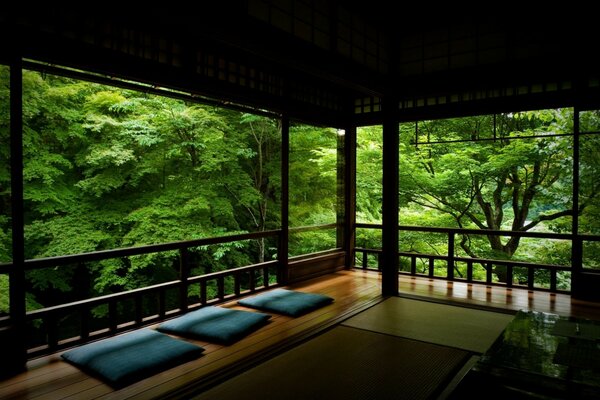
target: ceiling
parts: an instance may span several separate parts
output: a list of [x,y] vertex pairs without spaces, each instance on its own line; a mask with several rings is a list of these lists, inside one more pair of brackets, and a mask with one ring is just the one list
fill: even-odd
[[398,114],[398,118],[410,119],[430,115],[452,115],[460,112],[475,113],[504,108],[526,108],[557,105],[583,99],[586,104],[596,102],[600,66],[595,53],[599,37],[590,21],[592,14],[584,9],[546,9],[532,13],[520,7],[491,6],[479,12],[450,5],[440,8],[430,4],[413,4],[403,12],[402,4],[381,0],[360,1],[264,0],[225,0],[212,5],[128,9],[122,6],[111,8],[105,3],[103,8],[91,11],[88,6],[61,8],[55,5],[0,14],[1,34],[14,40],[5,41],[4,63],[20,57],[116,77],[136,80],[222,100],[285,113],[304,119],[316,119],[337,124],[352,117],[358,123],[379,122],[384,108]]

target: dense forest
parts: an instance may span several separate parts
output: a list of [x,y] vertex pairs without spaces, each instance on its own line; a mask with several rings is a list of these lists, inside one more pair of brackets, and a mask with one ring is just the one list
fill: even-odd
[[[24,70],[23,85],[25,236],[27,258],[46,257],[275,229],[280,228],[280,129],[279,120],[143,93]],[[136,288],[177,278],[177,253],[169,252],[102,261],[82,266],[47,268],[26,273],[29,284],[28,308],[37,308],[75,299]],[[336,165],[337,133],[334,129],[296,125],[290,130],[290,227],[336,222]],[[194,249],[194,275],[251,264],[276,257],[276,240],[260,239]],[[0,82],[2,157],[0,201],[0,262],[11,261],[9,172],[8,69],[2,68]],[[329,240],[322,240],[323,233],[311,232],[291,236],[290,253],[299,254],[335,246],[335,235],[328,231]],[[6,312],[7,277],[2,275],[3,308]]]
[[[399,185],[400,214],[399,219],[401,225],[566,233],[572,232],[573,148],[573,108],[534,111],[400,124]],[[493,235],[457,235],[455,250],[456,256],[515,260],[564,265],[570,265],[571,241],[562,240],[504,237]],[[595,110],[580,113],[580,148],[579,233],[600,234],[600,174],[599,137],[593,133],[600,129],[600,113]],[[357,222],[381,222],[380,208],[374,211],[373,199],[381,199],[381,127],[370,127],[359,130],[357,156]],[[447,234],[400,231],[400,251],[444,255],[447,251]],[[357,233],[357,246],[377,249],[381,245],[380,232],[360,228]],[[600,267],[600,248],[593,242],[584,242],[584,266],[594,268]],[[559,288],[570,288],[570,273],[559,273]],[[495,281],[506,282],[505,270],[498,266],[493,270]],[[436,268],[445,276],[446,262],[436,261]],[[455,272],[457,277],[466,277],[465,268],[457,265]],[[536,281],[548,281],[550,276],[539,271]],[[482,266],[474,279],[485,279],[485,270]],[[426,272],[427,262],[422,258],[421,271]],[[409,264],[402,264],[401,269],[409,270]],[[378,263],[373,255],[372,265]],[[527,279],[523,270],[523,276],[516,279]]]
[[[281,127],[277,119],[25,70],[23,77],[23,131],[26,258],[39,258],[280,228],[281,158]],[[400,124],[400,224],[409,225],[570,233],[572,224],[573,109],[557,109]],[[28,272],[28,309],[32,309],[177,279],[177,253],[166,252]],[[291,227],[336,223],[338,150],[339,133],[336,129],[294,124],[290,131],[289,201]],[[572,253],[569,241],[474,235],[458,235],[455,254],[463,256],[514,259],[568,265]],[[359,128],[357,148],[357,222],[381,223],[382,127]],[[277,256],[277,242],[270,238],[195,248],[193,274],[207,273],[273,259]],[[598,135],[581,135],[580,191],[579,196],[580,233],[600,234]],[[11,262],[8,69],[0,66],[0,158],[0,262]],[[335,228],[290,235],[290,256],[336,247]],[[447,235],[412,232],[400,232],[400,250],[444,255],[447,250]],[[381,248],[381,231],[360,228],[357,232],[357,246]],[[600,112],[590,111],[581,113],[581,131],[600,131]],[[586,243],[584,261],[588,267],[600,268],[600,248]],[[7,276],[0,276],[0,312],[7,312]],[[496,269],[494,278],[503,282],[502,270]],[[568,273],[559,284],[568,288]]]

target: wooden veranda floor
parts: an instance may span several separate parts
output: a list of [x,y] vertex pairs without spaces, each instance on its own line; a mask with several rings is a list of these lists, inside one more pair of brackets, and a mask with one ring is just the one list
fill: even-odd
[[[0,399],[119,399],[186,398],[191,391],[197,393],[267,359],[381,301],[380,291],[381,286],[380,275],[375,272],[356,270],[339,272],[289,286],[293,289],[309,292],[326,294],[336,299],[333,304],[298,318],[274,316],[269,324],[246,338],[230,346],[220,346],[204,342],[195,342],[207,349],[202,357],[116,391],[107,385],[63,361],[58,354],[30,361],[28,371],[0,382]],[[472,306],[502,308],[511,310],[528,309],[600,320],[600,305],[573,300],[567,295],[533,292],[521,289],[509,289],[402,276],[400,280],[400,291],[403,296],[426,298],[437,301],[468,304]],[[243,309],[233,301],[222,306]]]
[[499,286],[488,286],[481,284],[469,284],[465,282],[451,282],[425,278],[401,276],[399,287],[400,295],[423,297],[438,301],[465,304],[472,306],[490,307],[516,311],[523,310],[531,310],[556,314],[568,317],[576,317],[600,320],[600,303],[596,303],[573,299],[569,295],[538,291],[531,291],[519,288],[507,288]]

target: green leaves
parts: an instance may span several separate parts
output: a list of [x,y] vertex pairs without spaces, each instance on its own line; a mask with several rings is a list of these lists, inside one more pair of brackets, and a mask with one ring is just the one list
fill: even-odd
[[[536,229],[570,232],[571,218],[563,215],[571,208],[572,166],[572,139],[568,137],[549,137],[550,134],[571,133],[573,128],[573,109],[559,109],[497,115],[495,130],[492,115],[400,124],[399,196],[400,204],[400,223],[408,225],[525,230]],[[377,149],[380,154],[382,131],[374,127],[360,129],[358,133],[357,162],[357,222],[380,222],[382,160],[371,149]],[[529,252],[533,258],[547,259],[548,243],[535,247],[527,241],[512,241],[508,238],[491,238],[471,236],[460,241],[456,250],[463,255],[483,257],[517,258]],[[584,214],[580,219],[580,226],[591,226],[591,213],[600,208],[593,206],[597,201],[600,185],[593,185],[591,177],[598,177],[597,164],[597,147],[591,141],[596,136],[583,137],[581,175],[581,199],[588,199]],[[427,234],[403,233],[399,244],[406,251],[437,252],[446,253],[448,239]],[[587,112],[582,115],[586,129],[592,130],[600,126],[598,112]],[[568,251],[560,246],[552,246],[556,251],[554,261],[563,260]],[[522,250],[515,254],[521,243]],[[541,138],[525,138],[534,135]]]
[[[98,250],[216,236],[234,232],[262,230],[278,225],[278,202],[280,132],[278,123],[267,118],[185,103],[181,101],[28,71],[24,71],[23,97],[24,103],[24,168],[27,258],[31,258],[90,252]],[[134,288],[173,279],[177,276],[178,252],[168,252],[95,262],[81,267],[92,284],[84,290],[99,294]],[[196,250],[194,257],[202,268],[214,270],[236,266],[265,257],[265,246],[250,246],[246,243],[232,243],[214,249]],[[62,268],[33,271],[28,276],[31,293],[39,298],[41,303],[50,304],[44,293],[56,295],[66,300],[75,298],[73,268]],[[8,69],[0,66],[0,135],[8,141]],[[10,232],[5,210],[0,209],[0,259],[10,261]],[[0,173],[0,207],[4,206],[8,194],[9,172],[5,167]],[[2,146],[0,155],[8,167],[8,146]]]
[[94,93],[87,97],[84,108],[89,114],[94,114],[114,116],[118,116],[124,114],[129,110],[131,110],[130,103],[126,103],[126,97],[117,90],[102,90]]

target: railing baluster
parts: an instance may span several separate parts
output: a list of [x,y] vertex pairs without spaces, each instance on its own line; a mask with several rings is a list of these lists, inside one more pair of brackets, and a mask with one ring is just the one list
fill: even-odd
[[416,275],[416,256],[411,256],[410,274],[412,275]]
[[89,325],[90,311],[89,307],[85,306],[81,308],[80,313],[80,338],[85,341],[89,336]]
[[269,268],[268,266],[264,266],[262,267],[263,275],[263,284],[265,288],[269,288],[270,284],[269,279]]
[[509,264],[507,265],[506,266],[506,277],[507,275],[506,283],[507,287],[512,287],[513,285],[513,265]]
[[141,325],[143,321],[143,313],[142,300],[142,296],[141,294],[137,294],[134,298],[135,306],[135,319],[136,325]]
[[381,252],[377,252],[377,270],[380,271],[382,270],[382,257],[383,253],[380,251]]
[[492,276],[493,264],[491,263],[487,263],[486,274],[486,283],[490,284],[491,282],[492,284]]
[[249,273],[249,288],[251,292],[254,292],[256,289],[256,279],[255,272],[254,270],[250,270]]
[[469,260],[469,261],[466,262],[467,266],[467,282],[473,282],[473,262]]
[[180,284],[180,290],[179,294],[180,300],[180,308],[182,312],[186,312],[188,308],[188,281],[190,269],[189,266],[189,253],[187,248],[181,248],[180,251],[180,268],[179,272]]
[[159,316],[160,318],[164,318],[166,314],[166,292],[164,288],[161,288],[158,293],[159,311]]
[[114,333],[117,329],[118,324],[117,315],[117,304],[115,300],[111,300],[108,305],[109,311],[109,330]]
[[433,258],[429,258],[428,269],[429,269],[428,273],[429,277],[434,277],[435,275],[435,261]]
[[532,267],[528,267],[528,288],[530,289],[534,289],[535,283],[535,269]]
[[225,296],[224,278],[223,276],[219,276],[217,279],[218,293],[218,297],[220,300],[224,300]]
[[362,269],[367,269],[368,267],[368,252],[366,251],[362,251]]
[[57,315],[51,311],[45,319],[47,334],[48,347],[51,350],[56,348],[58,344],[58,332]]
[[[233,275],[234,279],[234,291],[236,296],[239,296],[241,292],[241,284],[240,279],[241,277],[239,272],[237,272]],[[251,274],[253,274],[253,271],[251,271]]]
[[557,290],[557,270],[553,268],[553,269],[550,270],[551,277],[550,275],[550,290],[554,292],[555,291]]
[[200,281],[200,301],[203,306],[207,304],[207,281],[204,279]]
[[448,256],[447,263],[447,277],[450,281],[454,279],[454,267],[455,261],[454,263],[455,237],[455,231],[448,231],[448,241],[447,258]]

